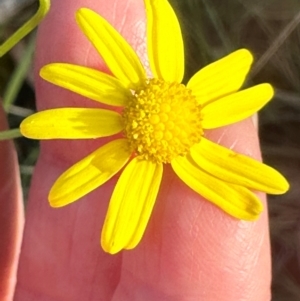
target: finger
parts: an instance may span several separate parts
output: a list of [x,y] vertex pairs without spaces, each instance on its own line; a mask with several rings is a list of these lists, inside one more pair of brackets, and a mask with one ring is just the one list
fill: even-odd
[[[13,142],[8,140],[4,141],[0,141],[0,171],[1,169],[0,178],[0,252],[0,300],[7,301],[12,299],[16,278],[16,273],[21,241],[23,224],[24,220],[23,213],[23,206],[20,185],[18,165]],[[0,102],[0,131],[4,131],[8,128],[5,113]]]
[[[26,225],[18,275],[18,282],[15,296],[15,300],[29,300],[33,301],[54,300],[110,300],[119,280],[121,261],[121,255],[111,256],[103,252],[99,243],[101,229],[108,202],[116,179],[112,181],[70,206],[56,210],[50,207],[47,198],[51,187],[60,174],[77,161],[104,143],[104,140],[72,141],[49,141],[41,143],[41,155],[37,164],[32,183],[26,217]],[[144,24],[144,12],[142,2],[130,1],[101,1],[79,0],[61,1],[52,1],[52,6],[49,14],[43,23],[38,33],[36,64],[36,79],[37,105],[40,110],[48,108],[73,106],[84,107],[98,106],[95,102],[84,98],[46,82],[38,76],[39,69],[46,64],[52,62],[64,62],[93,67],[99,70],[107,70],[102,60],[80,30],[75,20],[75,12],[82,6],[90,8],[102,14],[120,30],[125,35],[135,48],[143,50]]]
[[[108,200],[114,185],[113,181],[89,195],[76,204],[60,210],[64,212],[59,215],[50,212],[45,201],[47,193],[55,179],[61,172],[88,152],[95,149],[96,142],[43,142],[42,152],[32,190],[43,205],[36,206],[36,212],[29,208],[29,217],[27,235],[24,245],[25,254],[38,254],[33,249],[37,241],[42,242],[43,252],[40,262],[34,263],[36,256],[31,255],[28,261],[24,260],[20,268],[19,293],[23,285],[23,293],[32,298],[35,291],[41,291],[43,296],[51,296],[65,298],[68,293],[71,300],[81,300],[86,290],[95,292],[90,296],[104,295],[103,286],[108,287],[107,301],[117,288],[114,300],[139,299],[141,295],[153,301],[153,295],[160,299],[166,296],[182,299],[187,298],[186,287],[191,288],[190,296],[203,297],[203,292],[208,292],[205,296],[206,300],[217,300],[215,291],[211,290],[219,282],[218,275],[228,276],[223,286],[223,294],[219,294],[219,300],[230,300],[238,285],[248,298],[266,296],[268,277],[265,277],[259,289],[252,293],[254,285],[247,285],[247,280],[256,285],[259,280],[255,279],[258,266],[256,262],[248,269],[250,277],[239,281],[241,277],[235,272],[243,270],[243,265],[235,265],[229,255],[242,253],[239,236],[243,236],[253,244],[253,250],[259,249],[258,254],[259,258],[268,258],[268,242],[264,235],[267,229],[265,219],[262,223],[263,234],[262,247],[256,243],[254,224],[248,223],[241,227],[239,222],[228,217],[199,197],[177,179],[172,171],[167,170],[155,211],[142,244],[136,250],[124,253],[122,266],[120,270],[120,255],[113,260],[96,250],[96,246],[84,239],[88,237],[94,240],[96,235],[95,228],[101,227],[107,204],[99,203],[97,198]],[[54,43],[60,45],[67,40],[72,31],[76,46],[65,42],[59,53],[48,51],[47,58],[41,56],[40,64],[61,61],[103,68],[103,64],[93,50],[71,25],[71,21],[65,16],[57,15],[52,30],[60,24],[68,24],[69,28],[68,35],[62,36],[54,35]],[[56,106],[94,106],[91,102],[47,83],[39,82],[37,90],[41,100],[40,109]],[[227,130],[227,136],[222,132],[211,132],[216,140],[223,136],[222,144],[235,144],[239,151],[257,155],[257,146],[255,139],[247,136],[254,133],[252,129],[247,133],[250,125],[246,122]],[[106,11],[107,7],[99,7],[98,11],[110,21],[114,20],[113,15],[119,21],[126,15],[141,9],[134,5],[133,7],[124,2],[118,2],[114,8]],[[143,21],[137,22],[133,28],[128,22],[136,19],[126,17],[126,22],[121,21],[123,33],[133,44],[134,48],[143,49],[143,41],[136,40],[137,34]],[[191,220],[195,221],[195,230],[204,227],[196,216],[202,207],[205,225],[216,224],[216,234],[210,226],[207,236],[197,230],[198,235],[186,235],[187,230],[191,229]],[[214,248],[222,255],[216,257],[214,264],[210,267],[200,263],[200,258],[210,258],[204,253]],[[86,267],[100,261],[105,263],[112,268],[107,270],[97,266],[92,269],[93,279],[91,273],[86,273]],[[38,279],[26,279],[26,265],[33,264]],[[233,235],[234,246],[221,253],[223,244],[230,240],[225,230],[237,235]],[[41,215],[46,219],[43,232],[35,230],[41,221]],[[159,286],[154,279],[158,272],[166,276]],[[90,254],[82,263],[75,260],[77,254]],[[73,5],[65,6],[60,3],[60,11],[72,11]],[[67,260],[71,255],[73,264],[66,274]],[[45,25],[44,37],[52,36],[51,25],[47,30]],[[241,257],[241,261],[249,262],[250,254],[246,253]],[[107,282],[104,276],[111,272],[115,277]],[[76,287],[71,288],[72,276],[76,274]],[[201,281],[200,275],[208,275],[211,281]],[[60,257],[59,266],[53,267],[53,260]],[[208,249],[198,248],[200,242],[204,242]],[[51,272],[44,276],[42,272],[45,266]],[[40,39],[43,43],[39,48],[48,46],[47,41]],[[268,270],[268,260],[262,260],[266,263],[264,267]],[[195,257],[199,260],[198,265],[194,266]],[[242,134],[245,139],[235,139]],[[62,282],[65,290],[59,290]],[[148,272],[139,274],[138,269]],[[66,237],[72,237],[71,241],[66,241]],[[133,296],[134,291],[142,294]],[[96,287],[96,281],[103,283]],[[194,278],[190,277],[191,273],[196,274]],[[229,269],[233,273],[226,274]],[[40,175],[44,176],[41,183]],[[49,241],[45,240],[44,232]],[[83,247],[81,242],[87,242]],[[224,269],[224,262],[228,263]],[[89,222],[85,224],[88,216]],[[79,226],[71,228],[74,224]],[[144,37],[144,31],[140,36]]]

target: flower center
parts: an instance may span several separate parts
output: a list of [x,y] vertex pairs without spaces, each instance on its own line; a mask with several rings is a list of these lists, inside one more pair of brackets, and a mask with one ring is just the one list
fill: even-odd
[[182,84],[174,83],[170,83],[157,79],[149,79],[143,87],[135,92],[130,100],[128,105],[124,110],[122,114],[124,122],[125,134],[128,139],[131,146],[134,150],[136,155],[140,156],[144,159],[153,161],[159,163],[170,163],[175,157],[186,155],[191,147],[200,141],[203,132],[201,124],[201,107],[197,102],[191,91]]

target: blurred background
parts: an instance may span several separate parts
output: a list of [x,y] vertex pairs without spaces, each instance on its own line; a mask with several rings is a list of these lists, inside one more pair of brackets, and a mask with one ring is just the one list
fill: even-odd
[[[255,57],[255,63],[246,84],[251,85],[269,81],[276,89],[276,98],[259,113],[259,133],[264,161],[282,172],[288,179],[291,185],[290,191],[284,196],[268,196],[269,207],[273,270],[273,281],[272,285],[273,301],[300,301],[300,295],[300,0],[169,0],[177,13],[181,23],[185,42],[186,60],[186,69],[185,82],[200,68],[238,48],[245,47],[251,50]],[[35,31],[23,40],[7,54],[0,59],[0,92],[11,129],[17,128],[23,119],[35,111],[35,101],[32,60],[34,53]],[[35,13],[38,7],[38,0],[0,0],[0,44]],[[17,137],[15,144],[18,153],[25,205],[31,177],[39,151],[38,142]]]

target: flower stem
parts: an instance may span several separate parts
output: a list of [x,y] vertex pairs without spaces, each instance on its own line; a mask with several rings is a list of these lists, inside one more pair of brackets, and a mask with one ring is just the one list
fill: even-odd
[[19,129],[10,129],[12,130],[8,130],[0,132],[0,141],[5,140],[6,140],[22,137],[22,134],[21,134]]
[[4,109],[7,113],[9,109],[9,108],[16,98],[25,79],[28,72],[29,67],[31,66],[32,58],[34,52],[35,46],[35,35],[33,35],[30,40],[19,63],[14,71],[4,92],[3,99],[3,103]]
[[1,45],[0,46],[0,58],[12,48],[23,38],[30,32],[40,23],[47,13],[50,7],[50,0],[40,0],[40,5],[38,10],[35,15],[31,18],[20,28]]

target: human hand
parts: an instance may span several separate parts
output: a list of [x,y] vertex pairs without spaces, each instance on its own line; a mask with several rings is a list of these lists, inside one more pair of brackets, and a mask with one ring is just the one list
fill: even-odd
[[[18,164],[15,149],[14,151],[13,141],[5,140],[0,142],[0,198],[0,300],[4,301],[8,301],[12,300],[13,292],[16,279],[16,273],[24,220],[20,181],[19,178]],[[4,111],[1,104],[2,100],[0,98],[0,131],[4,131],[8,128]]]
[[[153,213],[142,241],[135,249],[114,255],[104,254],[99,245],[99,235],[111,193],[116,182],[115,178],[72,205],[59,209],[50,209],[47,199],[48,192],[57,177],[71,165],[104,143],[105,139],[90,141],[45,141],[41,143],[41,155],[34,174],[27,211],[23,245],[19,268],[15,300],[45,301],[60,300],[66,301],[85,300],[223,300],[268,300],[270,296],[270,263],[267,215],[266,209],[257,222],[247,222],[234,219],[200,197],[177,178],[171,169],[165,168],[163,181]],[[145,62],[144,24],[145,20],[143,2],[114,0],[107,4],[104,0],[94,1],[90,0],[62,1],[55,0],[52,4],[52,9],[40,28],[37,48],[36,71],[49,62],[66,62],[95,67],[101,70],[107,70],[97,53],[78,29],[74,19],[75,11],[82,6],[92,8],[110,21],[134,47]],[[209,138],[237,151],[259,159],[259,149],[256,131],[250,119],[221,129],[206,132]],[[37,76],[36,89],[39,109],[71,106],[90,107],[96,104],[80,96],[45,82]]]

